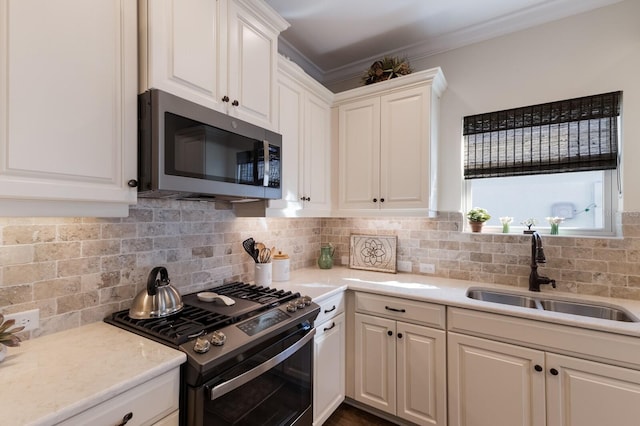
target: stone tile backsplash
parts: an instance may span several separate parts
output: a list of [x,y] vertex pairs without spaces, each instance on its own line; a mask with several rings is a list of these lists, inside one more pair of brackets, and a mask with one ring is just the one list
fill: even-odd
[[[293,269],[315,266],[321,243],[332,243],[336,248],[335,265],[348,256],[350,234],[398,235],[398,261],[410,261],[414,272],[418,274],[421,262],[434,265],[436,276],[526,287],[529,272],[530,240],[528,236],[462,232],[462,215],[458,213],[442,213],[434,218],[239,218],[229,209],[215,204],[187,201],[140,199],[137,206],[131,207],[129,217],[120,219],[82,218],[0,218],[0,313],[11,313],[40,308],[41,327],[25,337],[35,337],[101,320],[110,312],[128,308],[134,296],[143,289],[149,271],[156,265],[167,265],[173,285],[183,294],[236,280],[253,280],[253,262],[242,248],[242,241],[251,236],[290,254]],[[640,215],[626,212],[622,217],[623,238],[543,237],[548,263],[541,268],[541,273],[557,279],[559,291],[636,299],[640,299]]]

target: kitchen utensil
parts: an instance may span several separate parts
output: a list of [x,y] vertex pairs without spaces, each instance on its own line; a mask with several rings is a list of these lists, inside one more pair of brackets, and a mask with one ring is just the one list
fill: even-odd
[[259,263],[269,263],[271,260],[271,250],[268,248],[264,247],[260,250],[259,259]]
[[256,244],[253,238],[249,238],[243,241],[243,247],[248,254],[253,258],[256,263],[259,261],[258,256],[259,252],[256,248]]
[[220,295],[214,292],[210,292],[206,291],[207,292],[201,292],[197,293],[197,298],[202,301],[207,302],[214,302],[218,300],[227,306],[232,306],[237,302],[228,296]]
[[146,289],[140,292],[134,299],[131,307],[129,311],[129,317],[136,319],[144,319],[165,317],[181,311],[184,306],[180,295],[174,287],[170,285],[170,280],[168,274],[167,269],[163,267],[155,267],[151,271],[148,277]]

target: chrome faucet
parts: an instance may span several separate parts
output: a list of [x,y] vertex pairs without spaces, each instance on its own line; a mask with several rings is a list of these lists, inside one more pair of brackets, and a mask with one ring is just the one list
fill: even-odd
[[556,281],[544,276],[540,276],[537,271],[538,267],[538,263],[546,263],[546,259],[544,253],[541,238],[537,231],[532,232],[531,249],[531,270],[529,278],[529,290],[539,292],[541,284],[551,284],[552,288],[556,288]]

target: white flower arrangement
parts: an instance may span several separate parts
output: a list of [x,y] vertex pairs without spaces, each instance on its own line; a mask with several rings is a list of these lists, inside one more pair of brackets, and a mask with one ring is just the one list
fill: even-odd
[[546,219],[550,225],[558,225],[562,223],[565,219],[565,218],[555,216],[557,217],[546,217]]
[[499,217],[499,219],[502,225],[502,232],[505,233],[509,233],[510,227],[511,222],[512,224],[513,218],[514,217],[505,216],[503,217]]

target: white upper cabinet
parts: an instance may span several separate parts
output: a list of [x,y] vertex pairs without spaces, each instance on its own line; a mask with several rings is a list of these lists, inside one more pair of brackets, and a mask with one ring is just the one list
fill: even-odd
[[338,160],[339,164],[338,209],[340,214],[349,216],[363,214],[426,214],[436,210],[437,140],[437,122],[440,96],[446,86],[441,70],[437,68],[351,90],[337,94],[335,104],[338,109]]
[[0,214],[4,216],[127,216],[129,204],[135,204],[137,195],[135,185],[137,161],[137,102],[136,98],[137,64],[136,31],[136,3],[128,0],[96,0],[89,2],[81,0],[0,0],[0,184]]
[[294,63],[281,57],[279,61],[278,76],[278,125],[277,130],[283,136],[283,193],[282,200],[270,201],[268,213],[271,216],[329,216],[331,207],[331,170],[330,163],[331,157],[330,142],[332,93],[305,73]]
[[140,92],[150,88],[160,89],[205,106],[270,129],[275,129],[276,98],[277,40],[279,33],[288,27],[288,23],[261,0],[140,0],[140,41],[141,59]]

